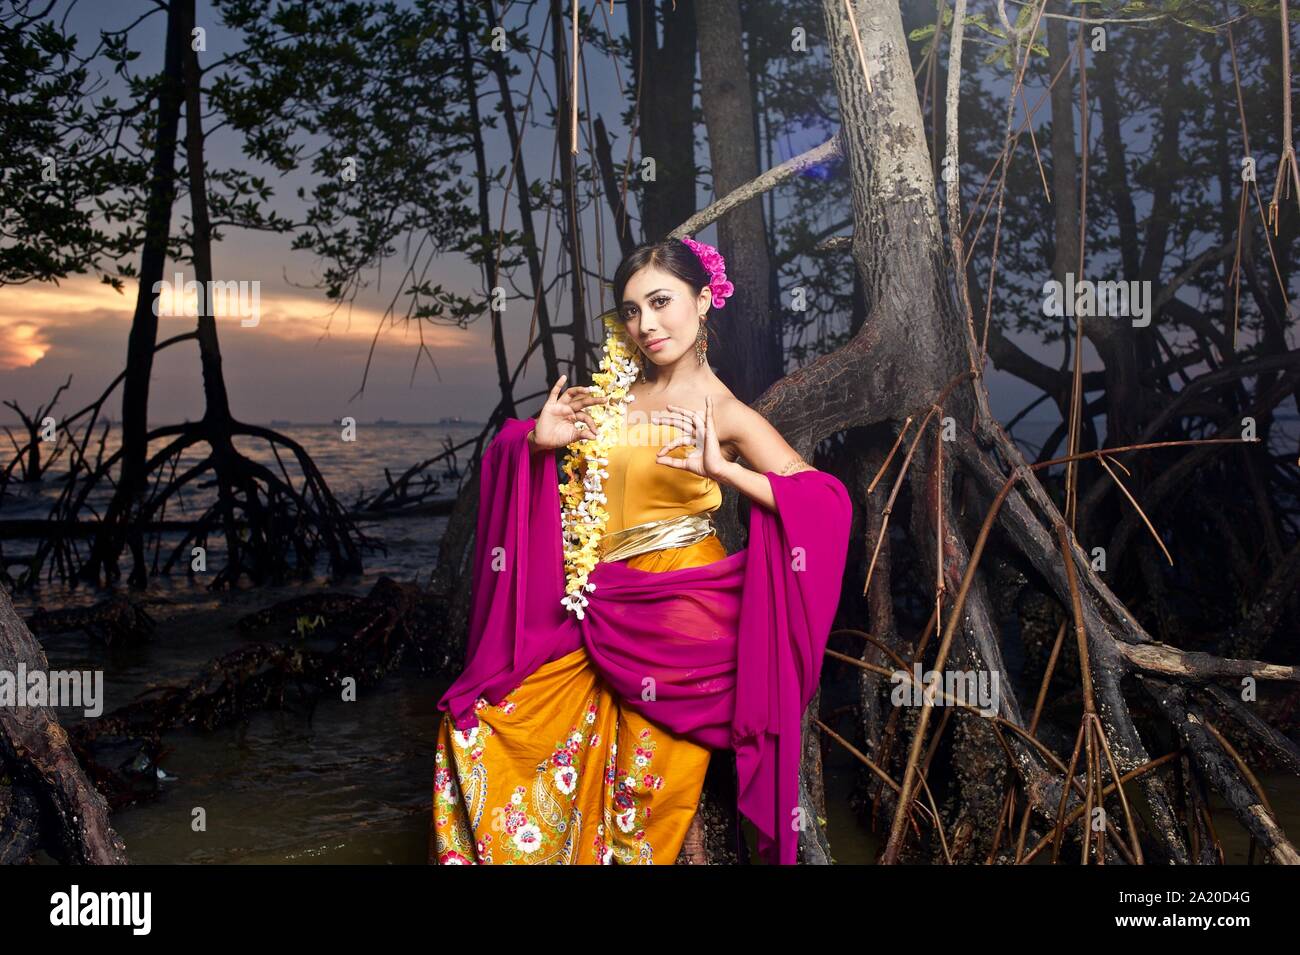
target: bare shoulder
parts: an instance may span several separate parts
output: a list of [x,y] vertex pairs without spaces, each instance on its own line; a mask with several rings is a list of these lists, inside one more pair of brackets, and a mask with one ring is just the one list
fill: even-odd
[[742,434],[747,426],[752,426],[755,418],[762,420],[758,413],[728,391],[711,394],[715,424],[718,431],[720,441],[726,442],[733,441],[738,435]]
[[708,396],[712,400],[714,422],[720,446],[728,460],[735,461],[741,456],[742,451],[738,437],[743,434],[748,413],[755,414],[752,410],[725,388]]
[[801,458],[772,424],[759,412],[731,395],[725,396],[714,396],[714,415],[720,444],[735,451],[735,456],[727,455],[733,460],[741,456],[756,470],[763,472],[769,471],[782,475],[815,469]]
[[715,418],[719,424],[729,420],[739,412],[752,410],[729,391],[714,392],[709,396],[712,400]]
[[728,392],[729,393],[713,395],[715,418],[721,433],[730,436],[741,434],[752,428],[772,429],[771,425],[762,414]]

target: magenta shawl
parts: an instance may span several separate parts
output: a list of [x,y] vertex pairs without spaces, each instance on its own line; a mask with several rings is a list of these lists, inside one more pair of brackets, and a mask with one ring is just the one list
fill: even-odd
[[801,718],[818,685],[825,646],[839,600],[852,513],[849,495],[839,479],[818,470],[783,476],[768,472],[777,512],[751,503],[748,548],[710,564],[662,572],[636,570],[620,562],[598,564],[588,580],[596,586],[581,622],[561,605],[565,585],[555,451],[532,453],[526,439],[536,421],[511,418],[491,442],[482,461],[466,668],[437,703],[462,731],[478,724],[473,707],[480,696],[495,704],[541,665],[583,647],[620,702],[667,729],[712,749],[734,748],[738,775],[738,810],[756,826],[761,857],[773,864],[794,864],[797,857]]

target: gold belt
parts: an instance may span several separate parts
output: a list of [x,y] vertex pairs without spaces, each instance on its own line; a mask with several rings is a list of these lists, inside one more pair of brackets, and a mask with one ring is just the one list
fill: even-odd
[[665,548],[680,547],[696,543],[714,534],[715,530],[710,512],[698,512],[652,521],[628,527],[604,536],[600,541],[601,562],[618,561],[647,552]]

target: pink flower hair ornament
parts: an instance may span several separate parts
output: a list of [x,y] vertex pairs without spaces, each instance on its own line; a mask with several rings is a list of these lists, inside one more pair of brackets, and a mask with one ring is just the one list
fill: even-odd
[[725,260],[716,247],[697,241],[687,236],[680,238],[697,256],[710,276],[709,286],[711,291],[713,307],[722,308],[727,298],[734,294],[735,289],[733,284],[727,280],[725,269]]

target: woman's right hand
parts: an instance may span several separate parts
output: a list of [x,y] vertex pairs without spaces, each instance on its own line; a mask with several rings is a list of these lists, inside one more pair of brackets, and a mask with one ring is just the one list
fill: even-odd
[[533,446],[539,450],[550,450],[568,445],[582,438],[591,437],[596,432],[596,424],[583,409],[595,404],[606,403],[606,398],[593,395],[590,387],[574,386],[560,394],[568,375],[561,375],[549,394],[546,402],[540,412],[533,433]]

